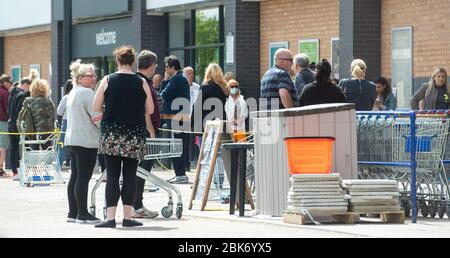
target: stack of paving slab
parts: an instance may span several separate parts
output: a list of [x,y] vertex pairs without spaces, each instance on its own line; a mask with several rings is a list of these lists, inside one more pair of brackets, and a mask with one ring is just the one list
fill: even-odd
[[351,196],[349,210],[350,212],[369,213],[398,212],[402,211],[399,200],[399,189],[397,181],[393,180],[344,180],[344,187],[350,196]]
[[330,174],[326,175],[292,175],[291,180],[291,186],[288,198],[288,207],[285,213],[303,213],[307,210],[312,216],[323,215],[328,215],[346,213],[348,209],[348,201],[346,200],[345,191],[341,188],[342,180],[339,174]]

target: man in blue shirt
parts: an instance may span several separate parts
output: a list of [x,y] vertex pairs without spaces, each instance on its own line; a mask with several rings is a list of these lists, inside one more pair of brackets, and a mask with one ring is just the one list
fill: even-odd
[[[261,83],[261,98],[267,99],[267,107],[262,106],[261,109],[271,110],[272,109],[283,109],[292,108],[297,105],[298,100],[297,93],[289,73],[291,71],[293,63],[293,56],[291,51],[287,49],[279,49],[275,54],[275,66],[267,71],[263,77]],[[278,105],[273,107],[271,101],[278,101]]]

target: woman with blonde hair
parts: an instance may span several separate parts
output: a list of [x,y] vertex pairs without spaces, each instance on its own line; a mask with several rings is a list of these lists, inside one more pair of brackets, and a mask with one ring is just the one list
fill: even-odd
[[206,122],[205,120],[214,120],[218,119],[222,120],[226,120],[225,104],[229,95],[229,89],[226,82],[224,78],[223,72],[221,68],[218,64],[211,63],[206,70],[204,79],[201,87],[202,97],[202,105],[203,109],[202,116],[203,128]]
[[89,213],[87,203],[89,183],[92,177],[97,158],[97,151],[99,146],[100,134],[99,124],[97,123],[96,119],[101,113],[94,112],[92,105],[94,99],[95,93],[93,89],[96,83],[96,77],[95,68],[93,64],[82,64],[80,59],[70,65],[73,88],[68,95],[67,100],[67,129],[65,139],[65,146],[67,146],[71,162],[71,175],[67,190],[68,196],[69,212],[67,222],[71,223],[75,222],[81,224],[92,224],[99,223],[101,220]]
[[357,111],[373,111],[373,106],[377,97],[376,88],[374,83],[365,79],[367,69],[367,65],[362,59],[357,59],[352,62],[351,66],[352,78],[350,79],[345,79],[340,82],[339,85],[346,97],[348,103],[355,103]]
[[23,107],[27,106],[31,112],[34,127],[36,132],[51,132],[55,129],[54,126],[55,118],[55,108],[53,103],[49,96],[49,83],[45,80],[39,79],[35,79],[32,83],[30,87],[30,97],[25,99]]
[[[30,112],[35,133],[53,132],[55,128],[54,126],[55,118],[55,109],[54,105],[52,101],[49,97],[49,83],[45,80],[39,79],[35,79],[32,83],[30,87],[30,97],[26,98],[23,103],[22,109],[26,108]],[[47,142],[47,143],[39,145],[31,146],[35,149],[40,149],[38,148],[46,149],[51,146],[51,142]],[[40,135],[37,137],[41,139],[46,139],[50,134],[46,134]]]
[[[448,74],[444,68],[440,68],[434,71],[429,82],[422,85],[422,86],[413,96],[410,101],[411,108],[414,110],[424,109],[427,110],[445,110],[449,109],[450,86],[447,81],[448,79]],[[419,108],[421,101],[423,104],[421,108]]]

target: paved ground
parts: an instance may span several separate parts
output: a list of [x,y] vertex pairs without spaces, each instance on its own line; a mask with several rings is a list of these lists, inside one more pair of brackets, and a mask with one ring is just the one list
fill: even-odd
[[[226,210],[227,206],[218,204],[211,208],[216,211],[199,212],[198,208],[191,211],[185,211],[181,220],[160,218],[149,220],[144,220],[144,228],[126,229],[119,227],[115,229],[96,229],[92,226],[86,225],[69,224],[65,222],[67,211],[66,185],[46,187],[24,188],[19,186],[17,182],[5,179],[0,179],[0,188],[0,237],[53,237],[64,238],[68,237],[125,238],[131,237],[198,238],[277,238],[330,237],[334,238],[371,237],[450,237],[450,221],[446,219],[421,219],[417,225],[413,225],[408,222],[404,225],[389,225],[373,223],[350,225],[297,226],[283,224],[280,218],[262,218],[255,216],[249,216],[245,218],[239,218],[235,216],[229,216]],[[167,196],[163,191],[153,193],[146,193],[144,203],[148,208],[159,211],[165,204]],[[97,215],[101,215],[101,207],[103,206],[104,184],[97,193]],[[183,200],[186,207],[190,197],[191,185],[181,185],[180,189],[183,194]],[[173,174],[169,172],[157,172],[156,174],[163,178],[169,178]],[[191,181],[195,175],[189,174]],[[69,173],[64,173],[64,177],[68,177]],[[118,214],[119,221],[122,214]]]

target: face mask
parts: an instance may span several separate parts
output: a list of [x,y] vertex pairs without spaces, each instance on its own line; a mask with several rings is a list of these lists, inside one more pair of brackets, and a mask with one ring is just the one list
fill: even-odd
[[231,88],[230,93],[233,95],[238,95],[236,94],[240,91],[239,90],[238,88]]

